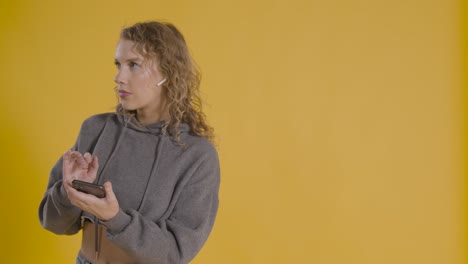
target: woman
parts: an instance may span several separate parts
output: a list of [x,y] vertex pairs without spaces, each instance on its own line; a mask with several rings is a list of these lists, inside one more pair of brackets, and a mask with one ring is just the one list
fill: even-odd
[[[40,204],[39,215],[42,226],[57,234],[75,234],[82,228],[82,244],[76,263],[188,263],[199,251],[205,242],[212,228],[218,208],[219,164],[217,153],[211,142],[213,138],[212,129],[206,124],[199,95],[200,74],[190,56],[183,36],[173,25],[166,23],[148,22],[138,23],[122,30],[115,57],[115,63],[118,70],[115,80],[120,101],[115,113],[98,114],[89,118],[83,123],[77,140],[73,148],[65,153],[51,171],[46,193]],[[105,197],[101,198],[74,189],[71,183],[74,179],[104,185]]]

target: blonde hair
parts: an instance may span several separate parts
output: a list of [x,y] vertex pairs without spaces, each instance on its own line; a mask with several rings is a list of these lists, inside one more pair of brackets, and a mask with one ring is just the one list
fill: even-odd
[[166,133],[169,133],[176,142],[180,144],[180,125],[185,122],[190,128],[190,133],[207,139],[212,142],[214,139],[213,128],[208,125],[206,121],[206,117],[202,109],[203,104],[200,94],[200,85],[201,75],[198,67],[190,55],[187,45],[183,36],[175,26],[169,23],[152,21],[148,22],[136,23],[135,25],[125,28],[121,31],[120,38],[134,42],[136,50],[146,59],[151,60],[157,59],[160,71],[167,80],[162,84],[163,92],[166,96],[169,119],[162,130]]

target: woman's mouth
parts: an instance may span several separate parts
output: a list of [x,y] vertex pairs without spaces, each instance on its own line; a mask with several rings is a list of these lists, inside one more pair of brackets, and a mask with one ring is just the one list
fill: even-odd
[[124,90],[118,90],[119,96],[122,98],[124,98],[132,94]]

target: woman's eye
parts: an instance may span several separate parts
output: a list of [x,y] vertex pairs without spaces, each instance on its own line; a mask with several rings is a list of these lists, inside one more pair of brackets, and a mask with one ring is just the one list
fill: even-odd
[[139,66],[137,63],[131,62],[129,64],[130,69],[131,68],[135,68]]

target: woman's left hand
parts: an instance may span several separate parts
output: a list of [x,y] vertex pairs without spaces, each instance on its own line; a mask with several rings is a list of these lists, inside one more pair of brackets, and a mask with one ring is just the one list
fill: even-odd
[[99,198],[91,194],[87,194],[76,190],[72,188],[68,190],[68,196],[72,204],[77,207],[94,215],[99,219],[103,221],[108,221],[116,216],[120,209],[118,201],[113,191],[111,182],[109,181],[104,184],[104,188],[107,195],[103,198]]

